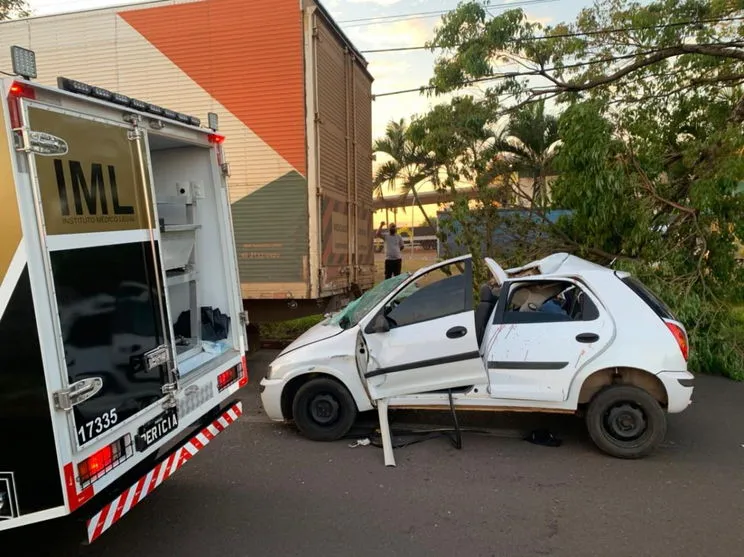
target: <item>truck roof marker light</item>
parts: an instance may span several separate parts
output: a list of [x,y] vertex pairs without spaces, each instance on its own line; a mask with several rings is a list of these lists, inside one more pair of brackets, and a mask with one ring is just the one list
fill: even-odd
[[9,96],[16,98],[24,98],[35,99],[35,92],[32,87],[20,82],[13,82],[10,87],[9,92]]
[[225,136],[220,134],[208,134],[208,139],[210,143],[219,145],[223,143],[225,140]]
[[19,129],[23,126],[22,117],[22,112],[20,104],[20,99],[25,98],[34,100],[36,96],[34,88],[24,83],[16,81],[12,83],[9,89],[8,99],[9,117],[11,128],[15,130]]

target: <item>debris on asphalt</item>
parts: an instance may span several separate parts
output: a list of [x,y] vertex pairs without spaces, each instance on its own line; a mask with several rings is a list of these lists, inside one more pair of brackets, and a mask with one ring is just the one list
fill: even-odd
[[553,435],[548,429],[539,429],[538,430],[534,430],[524,437],[525,440],[537,445],[553,447],[558,447],[562,445],[562,440]]
[[364,439],[359,439],[353,443],[352,443],[348,445],[350,448],[354,448],[360,446],[368,446],[372,443],[371,442],[369,438],[362,438]]

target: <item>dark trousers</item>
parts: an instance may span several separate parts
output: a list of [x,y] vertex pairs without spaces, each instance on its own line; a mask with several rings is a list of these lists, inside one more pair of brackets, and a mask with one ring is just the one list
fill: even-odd
[[387,279],[400,274],[402,266],[402,259],[385,259],[385,279]]

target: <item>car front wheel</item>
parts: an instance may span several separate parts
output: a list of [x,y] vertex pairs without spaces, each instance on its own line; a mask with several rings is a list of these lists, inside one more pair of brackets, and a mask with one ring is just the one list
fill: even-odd
[[309,439],[316,441],[334,441],[340,439],[348,432],[356,419],[357,411],[356,404],[348,390],[341,384],[333,379],[325,378],[311,379],[299,389],[293,400],[293,417],[296,425],[302,434]]
[[667,425],[665,412],[656,400],[646,391],[638,387],[627,385],[615,385],[600,391],[591,401],[586,418],[589,433],[594,443],[604,452],[617,458],[635,459],[647,456],[662,442],[666,434]]

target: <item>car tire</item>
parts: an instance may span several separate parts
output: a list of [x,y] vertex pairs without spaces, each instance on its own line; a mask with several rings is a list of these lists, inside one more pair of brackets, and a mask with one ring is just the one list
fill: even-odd
[[354,400],[350,393],[342,384],[335,380],[327,378],[317,378],[309,381],[302,386],[295,395],[292,408],[295,425],[306,438],[316,441],[334,441],[342,438],[350,429],[355,422],[358,411]]
[[665,412],[656,399],[643,389],[628,385],[618,385],[605,388],[596,395],[590,403],[586,418],[587,427],[591,438],[599,449],[612,456],[625,459],[637,459],[647,456],[662,442],[666,434],[667,424]]

